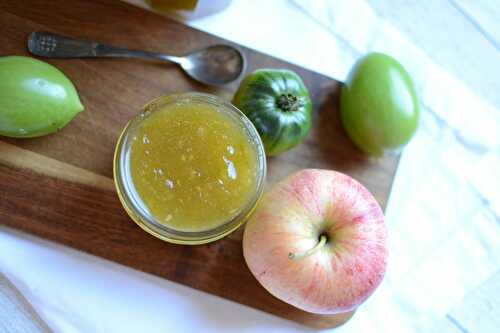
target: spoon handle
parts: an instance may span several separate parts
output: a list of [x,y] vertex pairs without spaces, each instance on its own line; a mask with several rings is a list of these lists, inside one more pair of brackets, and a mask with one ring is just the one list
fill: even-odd
[[122,58],[139,58],[153,60],[159,60],[176,63],[180,63],[183,58],[163,54],[138,50],[131,50],[103,44],[96,42],[76,39],[47,32],[32,32],[28,38],[28,42],[27,46],[30,53],[39,56],[51,58],[94,58],[99,57]]

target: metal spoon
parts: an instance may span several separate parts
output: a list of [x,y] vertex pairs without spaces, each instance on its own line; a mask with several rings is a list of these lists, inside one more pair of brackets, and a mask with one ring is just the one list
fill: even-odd
[[229,83],[238,79],[245,69],[245,59],[240,50],[228,45],[215,45],[204,48],[182,56],[175,56],[138,50],[132,50],[116,47],[95,42],[75,39],[47,32],[32,32],[28,38],[28,42],[27,46],[30,53],[39,56],[53,58],[89,58],[100,57],[123,58],[139,58],[153,60],[159,60],[178,64],[193,79],[209,85],[221,85]]

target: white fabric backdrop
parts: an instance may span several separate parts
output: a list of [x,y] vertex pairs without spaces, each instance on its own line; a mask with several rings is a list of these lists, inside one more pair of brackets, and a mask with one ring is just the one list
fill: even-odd
[[[188,22],[193,26],[342,80],[355,60],[366,52],[376,50],[391,54],[402,62],[414,78],[423,106],[420,129],[402,156],[386,214],[389,228],[391,254],[386,278],[378,290],[338,332],[385,332],[460,331],[465,329],[449,310],[472,290],[500,271],[500,201],[498,177],[500,173],[499,60],[500,14],[493,1],[481,1],[421,2],[410,5],[406,2],[373,1],[301,0],[251,1],[236,0],[222,13]],[[45,241],[0,227],[0,268],[22,291],[53,329],[58,332],[174,332],[211,331],[273,332],[308,331],[301,326],[243,306]]]

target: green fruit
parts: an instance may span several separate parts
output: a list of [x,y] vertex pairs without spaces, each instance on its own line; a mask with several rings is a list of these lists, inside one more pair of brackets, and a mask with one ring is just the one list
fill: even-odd
[[33,58],[17,56],[0,57],[0,135],[23,138],[42,136],[59,130],[72,120],[76,114],[84,109],[73,84],[61,71],[49,64]]
[[419,105],[414,86],[410,77],[401,64],[391,57],[380,53],[371,53],[360,59],[351,70],[341,93],[341,117],[344,128],[351,139],[360,149],[370,154],[380,156],[385,151],[401,149],[411,138],[417,129],[419,114]]
[[302,141],[309,132],[311,127],[311,120],[312,106],[308,91],[301,79],[296,73],[288,70],[260,69],[247,76],[240,85],[233,102],[252,122],[261,136],[267,156],[276,155],[292,148]]

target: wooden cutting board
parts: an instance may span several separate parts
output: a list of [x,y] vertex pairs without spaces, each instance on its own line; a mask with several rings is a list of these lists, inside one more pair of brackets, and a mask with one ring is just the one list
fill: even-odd
[[[317,328],[334,327],[346,321],[352,314],[325,316],[305,313],[274,298],[258,284],[245,265],[241,248],[242,229],[219,241],[203,246],[182,246],[165,243],[144,232],[130,220],[121,206],[114,190],[112,175],[112,155],[117,137],[127,121],[148,101],[158,96],[177,92],[198,91],[214,93],[230,99],[238,83],[221,90],[200,85],[188,79],[177,67],[151,62],[109,59],[47,60],[64,72],[76,86],[86,110],[78,115],[68,126],[56,134],[34,139],[16,139],[0,138],[0,223],[134,268],[286,318]],[[181,54],[214,43],[231,43],[165,18],[121,2],[110,0],[54,0],[49,2],[41,0],[2,0],[0,4],[0,55],[26,55],[26,38],[32,31],[42,30],[114,44],[120,46],[176,54]],[[398,160],[395,156],[376,159],[366,157],[351,144],[340,126],[338,109],[339,83],[321,75],[246,48],[242,48],[249,62],[248,71],[263,67],[286,68],[296,71],[304,80],[311,93],[315,111],[312,132],[300,146],[277,157],[268,159],[267,187],[295,170],[306,168],[323,168],[339,170],[356,178],[371,190],[381,205],[385,207]],[[308,45],[302,45],[303,52],[308,52]]]

